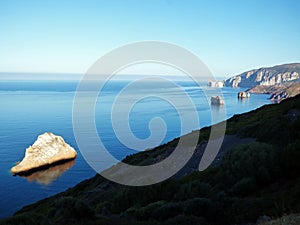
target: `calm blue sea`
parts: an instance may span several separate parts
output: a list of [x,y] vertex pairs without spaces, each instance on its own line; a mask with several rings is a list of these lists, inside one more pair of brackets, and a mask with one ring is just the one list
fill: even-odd
[[[24,206],[63,191],[85,179],[92,177],[96,173],[83,158],[76,144],[72,124],[72,115],[73,101],[78,81],[0,81],[0,88],[0,194],[1,198],[0,205],[0,218],[11,215],[17,210]],[[126,117],[125,107],[132,104],[129,116],[130,129],[137,138],[146,139],[151,133],[148,126],[151,119],[155,117],[162,117],[167,128],[166,135],[162,140],[162,144],[169,141],[181,134],[180,116],[189,118],[192,108],[185,102],[183,93],[168,84],[147,82],[122,94],[121,101],[117,102],[118,106],[123,105],[116,113],[114,119],[121,123]],[[38,135],[47,131],[52,132],[63,137],[65,141],[78,150],[78,156],[75,161],[51,168],[45,171],[38,172],[28,177],[12,176],[10,169],[15,163],[23,158],[25,149],[35,141]],[[95,107],[97,130],[106,147],[118,160],[129,154],[137,152],[125,146],[117,139],[111,124],[111,110],[114,101],[118,98],[118,94],[122,88],[129,84],[129,81],[114,81],[108,83],[100,94]],[[210,108],[209,103],[206,99],[205,94],[213,95],[217,89],[207,87],[205,82],[201,88],[189,81],[178,81],[176,82],[193,101],[200,121],[200,125],[189,119],[189,129],[183,132],[191,131],[200,127],[211,125],[211,116],[213,112],[216,116],[221,109],[217,107]],[[255,109],[270,102],[267,95],[252,95],[250,99],[239,101],[236,96],[241,89],[223,88],[221,89],[225,102],[226,116],[218,118],[219,121],[232,116]],[[176,107],[169,102],[156,96],[161,95],[164,99],[175,98],[182,114],[178,113]],[[133,104],[131,100],[140,95],[149,96]],[[120,129],[121,135],[128,135],[127,129]],[[150,142],[148,147],[152,147],[158,143]]]

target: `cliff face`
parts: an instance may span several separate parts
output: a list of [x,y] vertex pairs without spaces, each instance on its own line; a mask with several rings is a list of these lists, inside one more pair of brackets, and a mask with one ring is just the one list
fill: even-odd
[[295,63],[291,64],[288,64],[280,65],[272,67],[256,69],[248,71],[230,78],[225,81],[225,86],[236,87],[253,87],[259,85],[263,85],[268,86],[272,85],[279,84],[290,81],[295,81],[300,79],[300,63]]

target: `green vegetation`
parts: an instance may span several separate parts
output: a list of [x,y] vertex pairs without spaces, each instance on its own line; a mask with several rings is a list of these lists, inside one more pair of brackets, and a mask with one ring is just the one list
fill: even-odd
[[[300,95],[275,105],[268,105],[254,111],[233,117],[227,121],[227,134],[233,134],[242,137],[252,137],[258,141],[252,143],[236,146],[227,151],[220,163],[201,172],[194,172],[176,179],[172,178],[156,185],[141,187],[132,187],[119,185],[108,181],[98,175],[81,183],[65,192],[23,208],[12,217],[2,221],[2,224],[128,224],[153,224],[218,225],[253,223],[261,216],[266,215],[272,218],[277,218],[287,214],[300,213],[300,106]],[[174,141],[156,148],[127,157],[124,161],[133,164],[146,165],[164,157],[165,153],[171,152],[178,140]],[[205,128],[201,131],[199,144],[206,140],[209,134],[209,128]],[[266,224],[282,224],[270,222]]]

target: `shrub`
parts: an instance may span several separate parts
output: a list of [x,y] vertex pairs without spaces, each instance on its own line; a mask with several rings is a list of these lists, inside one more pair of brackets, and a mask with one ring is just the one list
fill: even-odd
[[231,189],[230,191],[232,195],[237,196],[246,196],[250,194],[256,190],[256,184],[253,178],[243,178],[235,184]]
[[[89,219],[94,217],[95,215],[94,211],[84,202],[75,198],[71,197],[62,197],[58,199],[57,199],[54,204],[52,208],[55,210],[54,217],[55,220],[61,220],[59,219],[64,218],[73,219],[71,218],[78,219],[83,219],[87,218]],[[51,214],[51,212],[48,213]]]
[[281,152],[281,158],[280,156],[281,162],[281,164],[286,175],[291,176],[298,176],[300,171],[300,162],[299,164],[300,158],[300,142],[299,140],[289,145]]
[[182,184],[179,190],[176,194],[174,198],[176,200],[185,200],[190,198],[201,197],[207,197],[210,193],[212,188],[210,184],[203,182],[198,181],[200,180],[194,180],[194,181],[186,183],[187,184]]
[[6,219],[0,222],[1,225],[50,225],[52,224],[50,220],[43,216],[39,214],[33,213],[29,213],[25,214],[21,214],[15,215],[15,216],[8,219]]
[[226,179],[226,175],[230,174],[235,179],[232,179],[232,185],[242,179],[246,177],[251,178],[258,184],[265,184],[270,182],[276,176],[279,169],[277,156],[278,152],[274,147],[268,144],[255,142],[250,144],[241,145],[230,150],[226,155],[221,165],[220,175],[217,177]]
[[139,220],[146,220],[153,216],[152,215],[153,211],[157,209],[158,208],[162,207],[162,206],[167,203],[164,201],[160,201],[152,203],[144,207],[137,207],[137,206],[129,208],[129,209],[125,211],[124,216],[127,217],[133,217]]
[[182,206],[181,202],[169,202],[171,203],[167,203],[158,208],[153,211],[152,216],[155,219],[161,221],[174,217],[180,214],[182,214],[183,210],[183,206]]
[[215,215],[216,209],[216,205],[210,199],[204,198],[194,198],[188,200],[183,203],[183,212],[187,215],[199,216],[212,219]]
[[206,225],[208,224],[204,218],[194,217],[196,216],[194,216],[179,215],[175,217],[167,220],[167,221],[162,224],[164,225]]

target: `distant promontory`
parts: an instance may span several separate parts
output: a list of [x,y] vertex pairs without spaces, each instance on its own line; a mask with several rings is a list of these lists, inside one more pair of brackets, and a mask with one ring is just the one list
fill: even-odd
[[254,69],[235,76],[231,77],[224,82],[225,86],[234,87],[248,87],[246,88],[254,87],[260,85],[269,86],[283,83],[293,81],[300,81],[300,63],[293,63],[289,64],[278,65],[271,67],[265,67],[258,69]]

